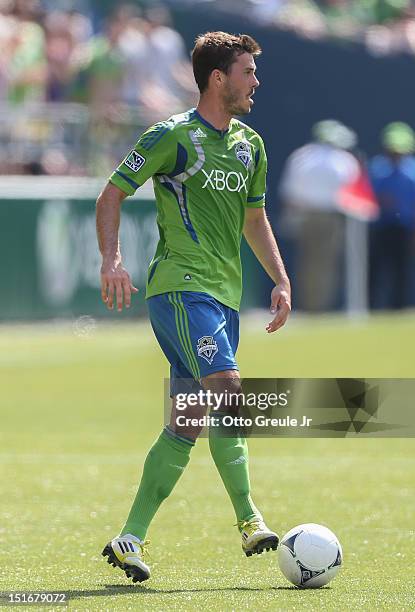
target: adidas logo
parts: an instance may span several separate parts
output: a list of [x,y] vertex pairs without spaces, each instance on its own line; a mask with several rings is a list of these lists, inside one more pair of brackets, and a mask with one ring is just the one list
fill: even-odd
[[234,460],[226,463],[228,464],[226,465],[230,465],[234,464],[234,465],[246,463],[247,460],[246,460],[245,456],[241,455],[241,456]]
[[204,131],[200,128],[197,128],[193,134],[194,134],[194,137],[199,138],[203,138],[207,137],[207,134],[203,132]]
[[131,552],[135,552],[135,548],[132,542],[128,541],[121,541],[121,539],[118,543],[118,545],[122,553],[125,554],[131,551]]

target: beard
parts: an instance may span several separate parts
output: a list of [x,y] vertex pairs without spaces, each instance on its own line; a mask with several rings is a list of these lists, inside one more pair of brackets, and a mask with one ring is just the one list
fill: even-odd
[[245,97],[241,92],[228,86],[223,93],[222,101],[225,109],[231,116],[248,114],[251,110],[252,103],[249,98]]

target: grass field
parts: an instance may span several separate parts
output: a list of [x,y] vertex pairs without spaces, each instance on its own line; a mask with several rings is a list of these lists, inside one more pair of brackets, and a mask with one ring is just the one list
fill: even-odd
[[[0,512],[0,591],[51,590],[69,593],[71,610],[330,610],[415,610],[414,559],[415,540],[414,441],[409,439],[366,439],[252,440],[250,444],[253,496],[269,524],[282,534],[296,524],[309,521],[327,524],[338,536],[343,545],[345,559],[342,571],[329,587],[312,592],[291,588],[279,571],[275,552],[249,558],[242,555],[232,509],[209,455],[207,440],[200,440],[193,452],[192,460],[171,498],[163,505],[150,530],[152,578],[142,586],[132,586],[122,573],[107,565],[99,554],[105,542],[119,531],[133,498],[146,452],[162,426],[163,379],[168,369],[147,324],[99,325],[88,339],[76,335],[71,325],[55,324],[0,328],[1,445],[0,450],[1,507]],[[313,318],[293,320],[287,328],[271,337],[263,332],[269,317],[243,319],[239,362],[243,375],[254,377],[300,376],[415,377],[415,317],[411,314],[372,318],[362,322]]]

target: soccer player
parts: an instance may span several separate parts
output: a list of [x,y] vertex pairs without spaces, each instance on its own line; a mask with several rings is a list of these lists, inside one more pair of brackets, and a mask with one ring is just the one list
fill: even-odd
[[[260,262],[275,284],[271,294],[271,311],[273,318],[266,328],[268,333],[278,330],[286,321],[290,311],[290,284],[273,234],[264,210],[267,162],[263,141],[254,130],[234,117],[250,113],[257,85],[255,59],[262,52],[257,42],[247,35],[236,36],[222,32],[209,32],[197,38],[192,54],[194,75],[200,92],[198,108],[171,117],[147,130],[111,177],[97,201],[97,234],[103,260],[101,270],[102,298],[109,308],[130,307],[132,294],[137,291],[122,263],[118,234],[121,202],[152,176],[154,185],[160,240],[149,268],[146,296],[151,324],[158,342],[170,363],[171,393],[173,399],[172,420],[164,429],[148,454],[137,494],[126,522],[120,533],[102,551],[108,562],[122,569],[134,582],[149,579],[150,571],[143,558],[147,530],[162,501],[169,496],[187,465],[200,428],[177,425],[175,399],[182,384],[190,380],[207,390],[216,391],[221,388],[237,394],[241,389],[235,355],[238,344],[239,323],[238,312],[242,290],[240,248],[242,232]],[[247,556],[278,547],[278,536],[267,527],[250,494],[247,442],[235,428],[234,437],[220,435],[215,427],[209,430],[209,445],[212,456],[234,508],[244,551]],[[234,406],[220,413],[234,413]]]

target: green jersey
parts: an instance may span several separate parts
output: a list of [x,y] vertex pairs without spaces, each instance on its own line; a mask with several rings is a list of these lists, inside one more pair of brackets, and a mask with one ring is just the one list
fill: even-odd
[[252,128],[233,118],[227,131],[217,130],[193,109],[185,113],[174,116],[149,128],[140,138],[134,148],[110,177],[110,181],[129,196],[149,178],[153,178],[157,209],[157,220],[160,237],[155,255],[149,266],[146,297],[172,291],[197,291],[207,293],[225,305],[238,311],[242,292],[242,277],[240,247],[246,207],[263,207],[265,203],[265,191],[267,160],[262,139]]

